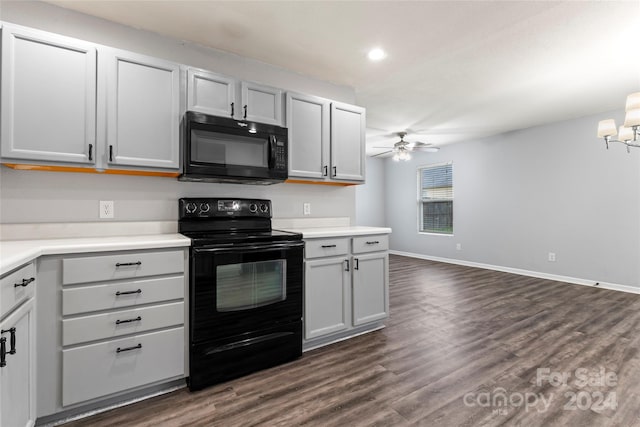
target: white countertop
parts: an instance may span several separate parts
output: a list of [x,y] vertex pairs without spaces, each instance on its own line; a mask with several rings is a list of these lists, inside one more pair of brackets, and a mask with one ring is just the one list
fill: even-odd
[[392,228],[380,227],[354,226],[346,226],[344,227],[330,227],[296,228],[286,228],[282,230],[299,233],[303,234],[303,238],[315,238],[338,237],[383,234],[391,234]]
[[127,236],[92,237],[59,239],[26,240],[0,241],[0,275],[8,272],[43,255],[53,255],[95,252],[161,248],[190,246],[192,240],[180,234],[173,233],[169,234]]

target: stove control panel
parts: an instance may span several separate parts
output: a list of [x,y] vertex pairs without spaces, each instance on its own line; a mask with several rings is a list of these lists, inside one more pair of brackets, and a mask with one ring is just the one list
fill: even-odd
[[251,199],[217,198],[181,198],[179,201],[179,219],[190,218],[239,217],[258,217],[271,218],[271,200]]

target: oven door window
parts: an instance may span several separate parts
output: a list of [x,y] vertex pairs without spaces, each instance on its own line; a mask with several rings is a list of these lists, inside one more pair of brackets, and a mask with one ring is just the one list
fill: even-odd
[[191,129],[191,161],[206,164],[212,164],[246,166],[268,168],[269,143],[267,139],[258,137],[252,137],[207,131],[200,129]]
[[220,265],[216,266],[216,308],[218,312],[242,311],[279,302],[286,300],[286,259]]

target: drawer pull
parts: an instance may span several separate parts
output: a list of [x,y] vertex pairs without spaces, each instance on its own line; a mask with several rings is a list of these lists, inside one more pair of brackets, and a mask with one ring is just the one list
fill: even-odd
[[114,294],[117,296],[133,294],[140,294],[142,293],[142,289],[138,289],[134,291],[118,291]]
[[139,316],[137,317],[132,319],[120,320],[116,320],[115,324],[117,325],[125,323],[129,323],[133,322],[140,321],[142,320],[141,316]]
[[17,287],[25,287],[31,283],[35,281],[35,277],[32,277],[28,279],[23,279],[21,283],[18,283],[14,284],[14,288]]
[[377,241],[367,241],[366,244],[369,245],[378,244],[381,242]]
[[1,336],[0,341],[0,368],[5,367],[6,365],[6,338]]
[[5,330],[0,330],[0,334],[10,333],[10,350],[5,353],[12,354],[10,355],[16,354],[16,329],[17,328],[13,327],[12,328]]
[[139,266],[143,263],[140,261],[136,261],[138,262],[119,263],[116,263],[115,265],[116,267],[133,266]]
[[338,245],[334,244],[331,244],[333,245],[323,245],[320,247],[325,248],[334,248]]
[[138,345],[131,347],[122,348],[118,347],[116,351],[116,353],[119,353],[133,350],[140,349],[142,348],[142,344],[140,342]]

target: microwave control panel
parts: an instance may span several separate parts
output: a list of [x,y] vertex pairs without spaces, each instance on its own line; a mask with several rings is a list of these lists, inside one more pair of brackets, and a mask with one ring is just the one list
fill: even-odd
[[285,143],[281,141],[276,141],[275,146],[275,169],[282,170],[287,170],[287,159],[286,152]]

